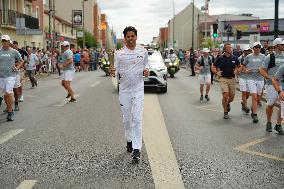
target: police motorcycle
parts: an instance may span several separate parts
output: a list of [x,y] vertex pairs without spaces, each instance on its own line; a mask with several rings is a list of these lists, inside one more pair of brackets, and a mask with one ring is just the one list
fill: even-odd
[[179,67],[179,59],[176,57],[172,57],[165,59],[165,63],[167,67],[168,72],[171,78],[174,78],[175,73],[177,73],[178,72],[180,68]]
[[110,76],[110,71],[109,73],[110,66],[110,62],[104,57],[102,58],[101,59],[101,69],[105,72],[106,76]]

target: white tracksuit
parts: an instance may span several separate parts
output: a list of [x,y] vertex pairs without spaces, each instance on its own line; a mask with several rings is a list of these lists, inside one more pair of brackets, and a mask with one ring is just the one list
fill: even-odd
[[144,47],[137,45],[135,49],[133,50],[128,49],[126,46],[120,50],[116,51],[114,59],[115,59],[114,65],[116,69],[118,74],[120,74],[120,86],[119,97],[125,130],[125,136],[127,141],[132,141],[132,145],[133,149],[137,149],[141,150],[142,146],[142,117],[144,98],[144,88],[143,71],[145,68],[149,68],[148,59],[148,55],[147,51]]

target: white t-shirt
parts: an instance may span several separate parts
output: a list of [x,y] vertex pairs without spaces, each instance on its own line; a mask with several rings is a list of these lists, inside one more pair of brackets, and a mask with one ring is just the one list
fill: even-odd
[[116,52],[114,56],[114,66],[121,78],[120,79],[120,92],[132,92],[144,90],[143,70],[147,68],[149,68],[148,58],[148,54],[147,50],[143,47],[139,45],[137,45],[134,50],[129,50],[126,46]]

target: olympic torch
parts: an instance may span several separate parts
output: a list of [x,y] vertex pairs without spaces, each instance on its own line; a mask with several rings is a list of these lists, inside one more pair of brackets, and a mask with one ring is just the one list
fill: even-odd
[[116,78],[115,77],[114,62],[114,51],[110,49],[107,51],[108,57],[108,58],[110,65],[110,74],[112,82],[115,88],[118,89],[118,82]]

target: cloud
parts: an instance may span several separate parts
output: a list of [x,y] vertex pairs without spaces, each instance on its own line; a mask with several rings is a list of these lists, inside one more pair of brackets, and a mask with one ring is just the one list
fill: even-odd
[[[159,35],[159,28],[167,26],[168,21],[173,17],[173,0],[98,0],[99,5],[104,13],[105,12],[108,16],[108,21],[117,33],[117,37],[120,38],[123,30],[126,26],[133,25],[138,29],[138,41],[144,43],[150,43],[153,37]],[[255,1],[243,0],[234,1],[224,0],[215,0],[209,2],[209,14],[222,14],[226,13],[231,14],[235,14],[250,13],[261,18],[274,18],[274,1],[270,0],[259,0]],[[187,0],[175,0],[175,13],[177,14],[187,6],[187,5],[193,1]],[[284,18],[284,2],[279,2],[279,17]],[[199,8],[203,5],[205,0],[195,0],[195,5]]]

